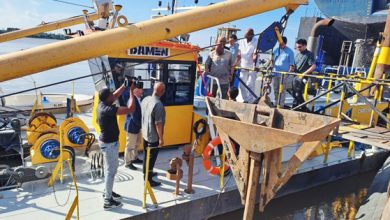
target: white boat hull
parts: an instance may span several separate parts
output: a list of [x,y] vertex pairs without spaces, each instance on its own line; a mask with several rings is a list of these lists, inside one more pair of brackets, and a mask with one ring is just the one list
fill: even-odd
[[[41,94],[37,95],[33,94],[22,94],[6,97],[5,98],[5,107],[26,111],[31,111],[33,107],[36,99],[38,103],[43,110],[53,113],[65,113],[67,104],[67,98],[71,98],[72,94],[62,93],[51,93],[49,94]],[[74,97],[79,108],[82,113],[91,109],[93,102],[93,96],[81,94],[75,94]]]

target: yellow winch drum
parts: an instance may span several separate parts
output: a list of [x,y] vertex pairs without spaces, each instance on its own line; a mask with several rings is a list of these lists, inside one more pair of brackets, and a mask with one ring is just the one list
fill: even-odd
[[83,121],[78,118],[68,118],[62,122],[63,131],[64,137],[64,141],[63,145],[65,146],[76,147],[81,147],[86,145],[87,134],[89,134],[89,130],[88,128]]
[[[42,112],[37,115],[33,115],[29,122],[28,143],[33,146],[30,149],[31,159],[33,165],[45,163],[56,162],[58,158],[60,146],[59,128],[56,124],[56,120],[53,115]],[[95,136],[89,132],[88,128],[83,121],[77,118],[67,118],[62,122],[61,126],[63,137],[62,150],[71,151],[72,157],[74,157],[74,150],[70,148],[81,147],[86,147],[86,154],[95,140]],[[70,154],[64,154],[67,160]]]
[[[58,151],[60,147],[59,134],[48,133],[42,135],[38,138],[34,144],[30,149],[31,160],[33,165],[35,165],[45,163],[56,162],[59,155],[59,151]],[[68,159],[68,154],[64,154],[64,159]]]
[[47,133],[57,133],[58,129],[56,124],[57,122],[55,116],[50,113],[44,112],[40,112],[36,113],[30,118],[28,123],[27,138],[28,145],[34,145],[40,136]]

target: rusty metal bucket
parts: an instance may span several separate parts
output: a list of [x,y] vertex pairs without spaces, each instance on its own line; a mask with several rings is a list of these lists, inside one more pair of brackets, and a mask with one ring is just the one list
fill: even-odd
[[[240,193],[242,202],[245,206],[243,219],[252,219],[256,200],[256,192],[258,187],[260,174],[263,174],[260,190],[260,211],[263,211],[268,202],[275,196],[277,192],[289,179],[296,171],[299,167],[330,133],[334,129],[339,125],[340,119],[324,116],[288,110],[270,108],[263,100],[263,104],[248,104],[207,97],[206,102],[212,121],[217,128],[220,137],[236,182],[237,187]],[[282,169],[281,162],[281,151],[282,147],[294,144],[302,144],[288,162],[284,169]],[[238,158],[232,144],[232,140],[240,145],[240,150]]]
[[262,153],[280,148],[281,147],[293,144],[307,142],[322,140],[339,124],[340,120],[336,118],[282,109],[272,109],[267,106],[263,106],[252,104],[248,104],[212,98],[207,98],[207,106],[213,122],[217,127],[220,132],[221,130],[247,150],[258,153]]

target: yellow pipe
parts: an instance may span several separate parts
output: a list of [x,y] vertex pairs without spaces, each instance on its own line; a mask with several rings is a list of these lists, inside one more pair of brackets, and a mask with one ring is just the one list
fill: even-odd
[[381,50],[381,52],[378,58],[378,59],[377,63],[380,64],[390,65],[390,47],[382,47]]
[[278,42],[280,45],[284,45],[284,42],[281,35],[280,31],[278,27],[275,27],[275,32]]
[[292,7],[302,4],[307,4],[308,0],[229,0],[203,7],[139,23],[95,33],[85,36],[58,42],[30,49],[7,54],[0,56],[0,82],[25,76],[34,73],[76,62],[108,54],[117,51],[175,37],[181,34],[192,32],[261,13],[284,7]]
[[276,99],[277,104],[277,108],[279,109],[281,108],[280,103],[280,102],[284,102],[286,100],[281,100],[281,97],[283,92],[284,76],[285,75],[281,75],[281,79],[279,84],[278,99],[277,101]]
[[[387,117],[390,121],[390,113],[387,113]],[[387,124],[386,128],[389,129],[390,129],[390,124],[387,123]]]
[[220,174],[220,190],[222,191],[224,187],[224,179],[225,171],[224,173],[225,159],[225,150],[223,146],[222,151],[221,159]]
[[[51,22],[36,26],[36,27],[20,30],[5,33],[0,35],[0,43],[17,39],[41,33],[55,30],[67,27],[84,23],[85,19],[83,14],[82,16],[78,16],[54,22]],[[100,18],[99,14],[97,13],[87,14],[89,20],[95,20]]]
[[308,94],[309,84],[308,81],[305,85],[304,90],[304,95],[303,93],[304,99],[304,101],[307,101],[308,99]]
[[341,93],[340,102],[340,104],[337,118],[340,119],[341,119],[341,115],[345,98],[345,90],[344,87]]
[[150,147],[147,147],[146,154],[146,164],[145,179],[144,190],[143,197],[142,208],[146,208],[146,200],[148,187],[149,181],[149,171],[150,155]]
[[[333,80],[332,81],[333,74],[330,74],[330,78],[328,82],[328,88],[326,89],[330,90],[332,88],[332,84]],[[326,105],[328,105],[330,100],[330,94],[329,92],[326,96]]]
[[348,152],[348,158],[351,158],[351,153],[353,153],[353,157],[355,157],[355,150],[354,146],[355,148],[354,141],[350,141],[349,143]]
[[374,73],[377,63],[381,50],[381,42],[379,41],[378,40],[377,44],[374,54],[374,55],[370,68],[367,78],[368,79],[372,79],[374,74]]
[[70,159],[68,159],[67,162],[72,178],[76,193],[75,199],[74,199],[70,208],[65,218],[67,220],[69,219],[70,220],[73,214],[75,208],[77,208],[76,211],[76,220],[79,220],[80,213],[79,212],[79,193],[78,189],[77,180],[72,168],[70,161]]

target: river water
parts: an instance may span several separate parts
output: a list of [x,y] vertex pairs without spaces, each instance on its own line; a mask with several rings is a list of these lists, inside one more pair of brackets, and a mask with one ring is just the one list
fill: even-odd
[[[41,86],[56,82],[90,74],[89,66],[87,61],[80,62],[49,70],[21,78],[7,81],[0,83],[0,87],[4,95],[12,92],[16,92],[27,89],[34,88],[34,81],[36,82],[36,86]],[[55,42],[59,40],[31,38],[23,38],[12,41],[0,43],[0,54],[5,54],[39,46]],[[94,92],[94,87],[92,79],[90,77],[75,81],[75,93],[87,94],[92,95]],[[44,93],[72,93],[72,82],[70,82],[39,90]],[[50,62],[49,60],[44,62]]]
[[[265,212],[261,214],[258,210],[258,206],[256,206],[255,215],[254,219],[269,220],[337,220],[346,219],[351,220],[360,218],[356,214],[358,209],[364,200],[372,181],[375,176],[376,172],[369,172],[337,181],[321,186],[272,200],[266,207]],[[236,211],[212,218],[212,220],[242,219],[243,209]]]

